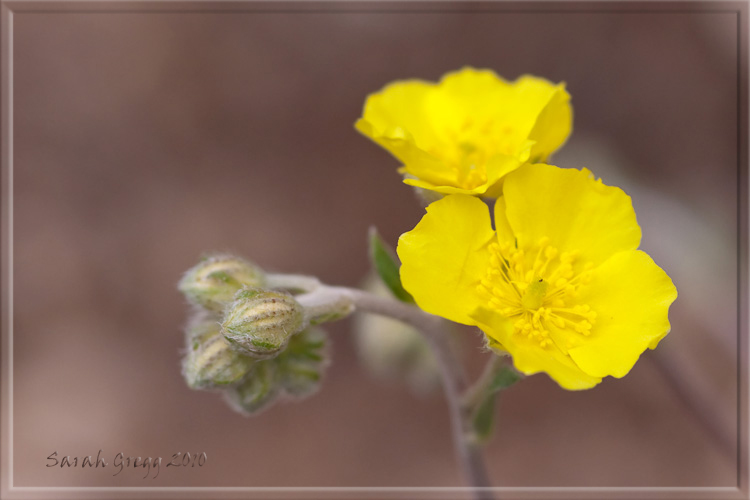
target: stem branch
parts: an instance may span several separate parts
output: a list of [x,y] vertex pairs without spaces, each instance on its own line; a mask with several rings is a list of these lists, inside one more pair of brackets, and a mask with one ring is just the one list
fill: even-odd
[[267,288],[274,288],[285,289],[291,291],[302,292],[306,293],[311,292],[323,286],[317,278],[311,276],[288,274],[272,274],[270,273],[265,275]]
[[271,274],[266,276],[268,286],[301,292],[296,298],[307,310],[305,319],[309,322],[324,321],[330,317],[341,317],[352,311],[352,307],[367,312],[393,318],[413,326],[423,335],[436,357],[440,368],[444,391],[449,409],[453,441],[465,480],[472,487],[475,500],[491,500],[490,484],[479,446],[473,437],[471,422],[472,409],[464,403],[463,396],[468,387],[463,368],[450,344],[446,321],[408,304],[356,289],[322,284],[317,278],[297,275]]
[[488,360],[484,368],[482,373],[475,383],[468,388],[464,393],[462,401],[465,407],[473,411],[481,404],[486,396],[489,387],[496,375],[503,366],[505,361],[499,355],[493,355]]
[[[475,488],[489,488],[490,484],[479,446],[471,439],[470,413],[462,401],[462,395],[466,389],[466,378],[461,365],[449,343],[446,320],[426,313],[417,308],[395,300],[381,297],[361,290],[339,287],[331,287],[349,296],[356,308],[368,312],[393,318],[405,322],[420,331],[431,347],[438,361],[440,367],[445,395],[449,408],[453,441],[464,476],[468,484]],[[475,489],[474,496],[477,500],[491,498],[491,492]]]

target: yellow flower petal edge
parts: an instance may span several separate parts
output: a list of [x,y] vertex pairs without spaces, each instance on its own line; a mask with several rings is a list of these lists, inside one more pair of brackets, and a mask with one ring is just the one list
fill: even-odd
[[430,205],[417,227],[400,238],[398,251],[402,262],[401,273],[404,286],[424,310],[462,323],[479,326],[493,347],[509,352],[517,369],[526,374],[545,372],[566,390],[590,389],[607,376],[621,377],[628,373],[645,349],[655,347],[669,331],[668,309],[678,295],[670,277],[644,252],[637,249],[641,235],[629,197],[618,188],[605,185],[587,170],[562,169],[547,164],[525,165],[505,176],[502,197],[495,202],[495,230],[490,227],[489,209],[482,201],[467,195],[449,195]]
[[654,349],[658,343],[671,330],[667,315],[663,313],[677,297],[677,291],[669,276],[643,251],[629,251],[616,254],[599,266],[592,276],[590,286],[581,290],[579,300],[597,312],[596,336],[592,336],[586,343],[570,349],[569,354],[576,364],[588,373],[599,376],[610,375],[621,377],[627,374],[646,347]]
[[450,195],[429,205],[426,214],[413,230],[402,235],[398,241],[397,252],[402,263],[409,263],[400,267],[400,276],[404,287],[411,292],[419,308],[462,324],[476,324],[469,316],[481,298],[477,291],[474,276],[483,272],[489,264],[490,256],[489,248],[495,239],[486,205],[479,199],[465,195]]
[[597,264],[618,251],[637,249],[640,243],[641,233],[630,197],[619,188],[605,185],[588,170],[562,169],[548,164],[525,165],[505,179],[503,190],[507,219],[521,247],[533,246],[540,238],[549,238],[551,246],[577,252],[577,261]]
[[514,327],[511,321],[487,308],[479,308],[470,315],[483,331],[492,333],[488,337],[491,342],[500,344],[513,358],[514,366],[524,374],[530,375],[544,371],[562,387],[569,390],[579,390],[592,388],[601,381],[601,377],[591,376],[578,367],[575,362],[553,344],[544,349],[540,349],[537,343],[532,339],[514,336]]
[[447,74],[438,83],[415,80],[398,81],[369,96],[365,103],[362,117],[355,123],[355,128],[394,155],[404,166],[399,170],[408,176],[406,183],[443,194],[464,194],[493,197],[499,195],[496,188],[504,176],[528,161],[543,161],[566,141],[572,129],[572,113],[569,96],[563,84],[554,84],[541,78],[526,75],[513,82],[506,81],[491,71],[467,67]]

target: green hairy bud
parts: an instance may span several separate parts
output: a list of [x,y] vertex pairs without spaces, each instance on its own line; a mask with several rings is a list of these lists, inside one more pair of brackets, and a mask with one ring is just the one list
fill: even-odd
[[245,415],[253,415],[270,406],[277,400],[302,398],[312,395],[320,386],[323,374],[329,362],[329,355],[327,347],[327,336],[322,329],[314,327],[293,336],[284,351],[275,358],[256,362],[246,377],[240,384],[227,388],[224,394],[227,401],[233,409]]
[[233,348],[239,352],[260,359],[266,359],[275,356],[284,349],[291,336],[304,328],[304,309],[289,293],[251,288],[246,288],[237,293],[235,300],[227,310],[224,321],[221,326],[223,335]]
[[247,356],[243,356],[232,349],[221,333],[218,321],[213,316],[200,314],[191,322],[186,331],[186,341],[188,345],[188,352],[183,361],[183,374],[189,387],[196,389],[208,389],[238,383],[252,368],[255,360]]
[[255,414],[271,405],[281,393],[281,388],[277,382],[276,365],[271,361],[259,361],[242,384],[228,389],[224,394],[227,403],[236,411],[245,415]]
[[327,346],[327,336],[324,330],[318,327],[313,327],[293,337],[285,351],[274,360],[278,368],[279,381],[287,395],[299,398],[311,395],[319,388],[323,373],[327,367],[330,360],[329,350]]
[[231,303],[237,291],[245,286],[258,287],[266,285],[263,270],[243,259],[229,255],[215,255],[204,260],[186,272],[179,283],[178,288],[191,302],[209,310],[219,312],[223,311],[227,304]]

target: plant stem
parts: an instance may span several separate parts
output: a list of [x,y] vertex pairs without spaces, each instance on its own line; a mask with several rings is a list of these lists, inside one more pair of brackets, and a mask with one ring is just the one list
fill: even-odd
[[464,392],[463,401],[464,406],[472,411],[478,407],[486,397],[488,389],[495,376],[503,366],[504,362],[503,358],[497,355],[492,355],[488,360],[484,368],[482,373],[475,383]]
[[341,287],[326,287],[337,291],[348,296],[357,309],[364,311],[397,319],[414,327],[426,338],[437,359],[440,367],[444,390],[450,415],[453,441],[466,482],[473,487],[474,498],[478,500],[492,499],[491,493],[485,489],[491,486],[478,444],[471,438],[472,434],[469,409],[462,403],[462,395],[466,389],[466,378],[461,365],[449,343],[449,338],[445,320],[433,315],[428,314],[413,306],[395,300],[382,297],[360,290]]
[[266,284],[268,288],[277,288],[286,289],[291,291],[304,292],[311,292],[323,286],[316,277],[302,275],[286,274],[266,274]]
[[468,386],[462,366],[450,344],[446,320],[427,313],[414,306],[353,288],[331,286],[320,283],[317,278],[297,275],[270,274],[266,277],[269,286],[273,288],[283,288],[304,293],[296,296],[297,300],[311,310],[307,315],[309,321],[318,316],[323,317],[329,312],[335,316],[342,311],[351,312],[350,305],[362,311],[389,317],[411,325],[421,333],[431,347],[440,367],[444,391],[449,409],[453,442],[465,481],[473,488],[472,492],[475,500],[491,500],[490,483],[479,446],[473,437],[471,422],[472,409],[465,404],[463,397]]

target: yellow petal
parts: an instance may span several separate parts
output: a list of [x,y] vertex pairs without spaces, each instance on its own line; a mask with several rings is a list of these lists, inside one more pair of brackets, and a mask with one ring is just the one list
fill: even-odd
[[490,70],[479,70],[469,67],[445,75],[439,83],[411,80],[395,82],[367,98],[362,117],[355,125],[358,130],[386,149],[404,164],[402,171],[421,181],[407,183],[443,194],[466,194],[495,197],[500,195],[501,178],[531,158],[545,158],[565,141],[570,132],[571,122],[569,96],[562,85],[555,85],[541,78],[525,76],[514,82],[507,82]]
[[403,170],[415,176],[440,185],[454,183],[455,174],[445,163],[419,148],[410,131],[399,126],[395,126],[381,130],[376,129],[372,122],[362,118],[355,123],[355,128],[381,146],[406,165]]
[[677,296],[676,288],[667,274],[643,251],[629,251],[616,254],[595,269],[591,283],[580,291],[578,302],[588,304],[597,316],[591,335],[579,346],[569,350],[569,355],[586,373],[600,377],[611,375],[619,378],[627,374],[646,348],[655,348],[658,341],[669,332],[668,309]]
[[456,174],[441,160],[428,153],[438,139],[435,135],[433,123],[426,119],[425,113],[426,99],[437,88],[434,83],[417,80],[407,80],[392,83],[379,92],[368,96],[364,108],[362,118],[355,123],[355,128],[387,150],[403,163],[410,174],[441,185],[452,182]]
[[553,344],[541,349],[538,343],[514,332],[511,321],[488,309],[480,308],[471,313],[471,318],[475,321],[488,337],[502,345],[512,356],[514,365],[519,371],[527,375],[531,375],[540,372],[545,372],[563,388],[569,390],[579,390],[588,389],[601,382],[601,378],[587,374],[578,367],[569,357],[564,354]]
[[[403,181],[405,184],[426,189],[447,195],[452,194],[479,195],[488,189],[486,183],[472,189],[468,189],[440,183],[441,184],[435,184],[426,180],[412,177],[404,177]],[[405,173],[409,170],[404,169]]]
[[504,197],[501,197],[496,200],[494,207],[494,222],[499,244],[508,243],[513,243],[515,237],[506,216],[506,202]]
[[556,86],[547,103],[540,113],[528,138],[536,142],[531,151],[532,162],[544,162],[549,155],[561,147],[570,135],[572,128],[572,109],[570,105],[570,96],[564,88],[564,83]]
[[[562,119],[565,123],[558,124],[563,128],[568,127],[568,134],[570,115],[566,115],[560,105],[569,100],[569,96],[564,89],[564,84],[554,84],[545,79],[528,75],[524,75],[512,84],[513,95],[508,100],[504,114],[510,115],[517,126],[523,130],[525,137],[537,141],[542,141],[543,146],[555,144],[556,140],[549,140],[544,136],[548,129],[542,126],[537,130],[536,136],[531,135],[542,113],[549,113],[548,119]],[[551,122],[547,125],[556,125]],[[551,153],[553,149],[546,152]],[[547,109],[551,105],[552,109]]]
[[[491,197],[496,197],[500,195],[501,190],[495,188],[501,185],[501,180],[509,173],[518,168],[527,160],[530,152],[531,143],[528,143],[524,150],[520,152],[518,156],[512,156],[499,154],[492,157],[487,164],[487,177],[486,188],[482,194]],[[494,192],[497,194],[490,195]]]
[[562,251],[579,252],[579,262],[599,264],[616,252],[636,249],[640,243],[641,231],[637,223],[630,197],[617,187],[607,186],[595,180],[589,170],[562,169],[551,165],[535,164],[524,166],[505,176],[503,191],[506,204],[506,215],[509,223],[518,239],[519,247],[532,245],[545,237],[550,238],[550,244]]
[[[531,153],[538,158],[544,158],[562,144],[570,133],[571,119],[569,97],[562,84],[555,85],[544,79],[526,75],[513,82],[508,82],[489,70],[480,70],[468,67],[445,75],[436,89],[425,98],[425,111],[437,137],[441,138],[444,144],[454,140],[456,130],[469,124],[486,124],[492,132],[484,138],[482,148],[491,149],[491,144],[497,145],[504,144],[505,153],[526,161]],[[526,149],[528,143],[540,143],[533,148]]]
[[434,83],[417,80],[408,80],[395,82],[385,87],[379,92],[370,95],[366,100],[361,121],[370,124],[368,128],[359,123],[355,127],[370,138],[385,137],[403,137],[404,130],[415,141],[418,147],[423,148],[432,145],[433,125],[425,117],[424,109],[427,96],[437,87]]
[[500,194],[490,195],[488,191],[494,186],[508,173],[519,167],[522,163],[518,158],[506,155],[496,155],[487,163],[487,181],[484,183],[471,189],[459,187],[452,185],[453,180],[447,180],[427,181],[428,177],[425,173],[421,178],[415,178],[414,169],[404,168],[403,172],[409,173],[413,177],[405,177],[403,181],[405,184],[430,190],[443,194],[453,194],[486,195],[492,197],[498,196]]
[[464,195],[450,195],[427,206],[427,212],[413,230],[402,235],[398,241],[397,253],[402,263],[400,271],[403,286],[414,298],[419,307],[426,311],[460,323],[474,324],[468,315],[481,301],[476,288],[489,266],[489,253],[488,246],[494,239],[495,234],[491,227],[489,212],[487,206],[477,198]]
[[447,73],[441,78],[439,85],[442,91],[458,100],[462,100],[467,105],[474,106],[476,110],[486,108],[486,104],[482,105],[482,97],[498,92],[510,92],[513,85],[497,75],[494,71],[487,69],[478,69],[468,66],[459,70]]
[[[556,85],[542,78],[525,75],[513,82],[508,82],[490,70],[466,67],[461,70],[446,74],[439,83],[437,92],[433,92],[426,98],[430,115],[430,119],[438,130],[442,128],[454,128],[468,117],[481,121],[488,118],[511,125],[513,129],[517,129],[519,138],[538,140],[542,138],[547,146],[545,134],[548,128],[542,124],[535,137],[529,137],[541,113],[548,114],[547,119],[560,119],[570,122],[570,113],[565,115],[563,103],[569,108],[569,95],[565,92],[563,83]],[[560,124],[563,129],[567,126],[569,134],[570,123]],[[549,140],[550,145],[558,140]],[[547,122],[548,126],[556,124]]]
[[512,89],[510,84],[490,70],[481,70],[468,67],[461,70],[444,75],[438,85],[439,91],[433,93],[427,98],[429,119],[434,124],[436,129],[450,130],[459,127],[464,120],[468,118],[481,120],[487,117],[498,114],[498,104],[511,99]]

